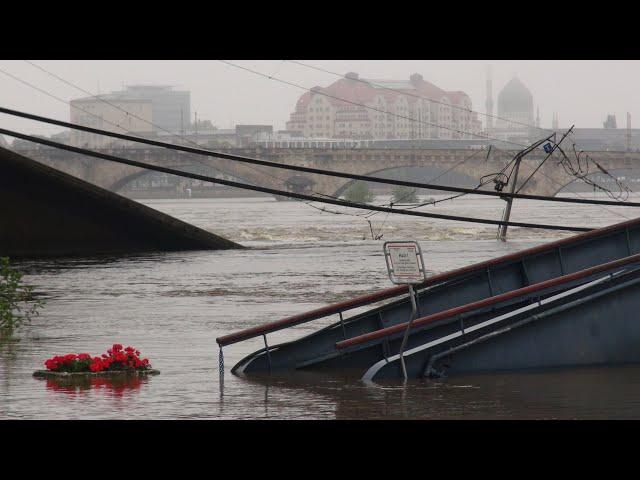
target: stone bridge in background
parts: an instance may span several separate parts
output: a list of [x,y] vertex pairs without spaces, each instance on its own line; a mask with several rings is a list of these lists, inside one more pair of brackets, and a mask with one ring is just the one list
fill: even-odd
[[[286,164],[365,175],[374,175],[388,170],[406,167],[435,167],[442,170],[451,168],[459,164],[454,171],[469,176],[475,183],[484,175],[497,172],[515,155],[515,151],[492,150],[487,160],[487,150],[458,149],[454,150],[388,149],[283,149],[245,148],[224,150],[224,152]],[[310,185],[314,192],[335,196],[341,195],[352,182],[346,179],[321,175],[313,175],[180,152],[159,148],[121,148],[99,150],[105,153],[151,164],[178,169],[205,165],[249,183],[281,190],[304,191],[304,185]],[[22,150],[18,153],[112,191],[119,191],[132,181],[148,174],[148,170],[49,148]],[[575,180],[551,157],[520,193],[552,196]],[[640,168],[640,152],[589,152],[604,168],[620,176],[634,168]],[[520,180],[526,179],[544,157],[544,152],[535,151],[526,156],[520,168]]]

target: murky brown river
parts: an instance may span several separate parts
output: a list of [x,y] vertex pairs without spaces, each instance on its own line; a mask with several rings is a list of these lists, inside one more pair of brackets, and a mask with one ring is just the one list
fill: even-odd
[[[496,228],[483,226],[378,214],[371,219],[374,233],[384,235],[381,240],[372,240],[370,226],[361,218],[323,213],[299,202],[277,202],[269,198],[238,198],[232,199],[147,200],[148,205],[251,247],[247,250],[157,253],[113,258],[67,259],[21,262],[20,267],[47,302],[40,316],[21,331],[17,341],[0,346],[0,419],[124,418],[129,419],[271,418],[275,419],[428,418],[438,419],[497,418],[640,418],[640,366],[569,369],[546,372],[519,372],[367,386],[356,379],[307,374],[249,379],[232,376],[228,369],[244,356],[262,346],[260,338],[225,348],[226,374],[222,385],[218,373],[217,336],[389,286],[382,250],[383,239],[419,239],[430,274],[452,269],[559,238],[568,234],[511,228],[508,243],[495,241]],[[135,345],[162,374],[127,384],[100,381],[68,387],[30,376],[51,355],[72,352],[101,353],[114,342]],[[597,227],[633,217],[632,208],[603,208],[517,201],[512,220]],[[505,203],[499,200],[468,197],[425,209],[445,213],[498,219]],[[269,335],[270,344],[295,338],[336,320],[332,317]]]

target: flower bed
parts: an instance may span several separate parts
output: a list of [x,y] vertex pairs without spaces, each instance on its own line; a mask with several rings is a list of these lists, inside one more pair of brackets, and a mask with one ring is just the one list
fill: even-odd
[[124,349],[121,344],[115,344],[99,357],[92,357],[87,353],[74,354],[72,353],[47,359],[44,363],[47,370],[39,370],[33,373],[37,377],[64,377],[82,375],[105,376],[121,375],[158,374],[159,371],[152,369],[148,359],[146,358],[141,359],[139,350],[129,346]]

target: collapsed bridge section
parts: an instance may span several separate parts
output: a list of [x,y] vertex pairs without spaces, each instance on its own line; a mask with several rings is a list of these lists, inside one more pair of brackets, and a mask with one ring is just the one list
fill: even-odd
[[0,149],[0,256],[27,257],[85,256],[103,254],[115,254],[157,251],[196,250],[243,248],[239,244],[179,220],[163,213],[64,173],[6,149]]

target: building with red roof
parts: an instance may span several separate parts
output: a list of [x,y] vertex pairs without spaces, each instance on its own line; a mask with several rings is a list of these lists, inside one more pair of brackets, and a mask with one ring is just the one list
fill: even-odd
[[463,91],[446,91],[423,79],[422,75],[414,74],[407,80],[374,80],[360,79],[357,73],[349,73],[327,87],[316,86],[299,98],[286,126],[287,130],[298,131],[305,137],[375,139],[474,139],[481,130],[481,123],[472,109],[471,99]]

